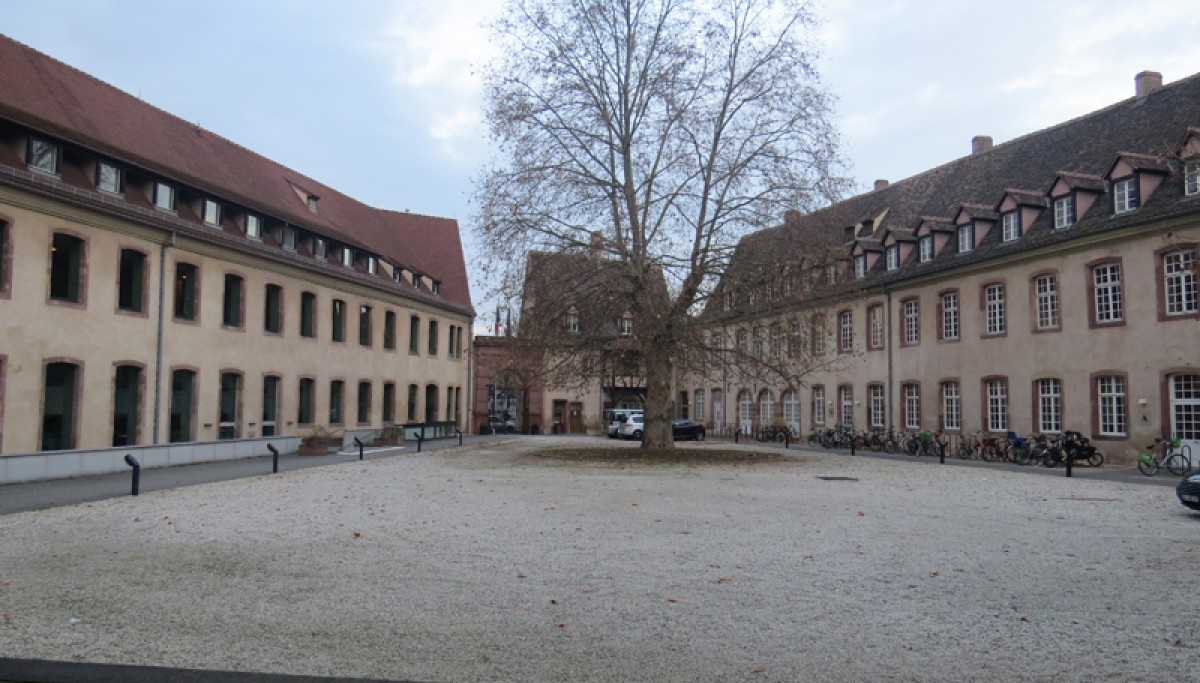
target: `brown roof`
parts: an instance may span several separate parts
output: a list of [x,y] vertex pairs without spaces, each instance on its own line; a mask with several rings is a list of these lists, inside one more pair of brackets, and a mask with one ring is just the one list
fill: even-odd
[[[374,253],[388,261],[442,281],[441,297],[469,309],[471,302],[457,222],[451,219],[374,209],[334,189],[171,114],[154,107],[95,78],[4,36],[0,38],[0,116],[41,132],[62,139],[271,216]],[[296,189],[319,197],[318,213],[310,212]]]

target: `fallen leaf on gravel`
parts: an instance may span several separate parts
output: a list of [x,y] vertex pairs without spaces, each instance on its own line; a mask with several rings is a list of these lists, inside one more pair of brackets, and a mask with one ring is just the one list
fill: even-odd
[[861,511],[860,510],[857,514],[861,517],[865,516],[865,512]]
[[1185,645],[1182,640],[1177,640],[1173,643],[1173,647],[1181,648],[1186,646]]
[[935,571],[928,572],[930,577],[935,577],[939,575],[939,572]]
[[134,522],[141,522],[141,521],[140,517],[135,517]]
[[10,614],[4,614],[3,617],[4,621],[9,622],[13,621],[14,617]]
[[965,572],[966,570],[962,568],[954,568],[953,571],[958,572]]
[[0,581],[0,587],[7,586],[11,585],[11,581]]
[[353,534],[353,538],[358,539],[362,537],[362,532],[358,531],[354,531]]
[[679,602],[680,598],[676,596],[667,596],[667,601],[671,603],[675,603]]
[[553,605],[558,605],[558,601],[555,599],[550,599],[550,604]]
[[1026,617],[1022,616],[1023,617],[1020,617],[1019,621],[1026,623],[1029,623],[1030,620]]
[[705,566],[707,566],[707,568],[720,568],[719,565],[711,563]]
[[761,673],[765,672],[765,667],[761,666],[755,666],[750,669],[751,673]]
[[517,574],[517,578],[525,578],[528,576],[524,573],[520,572]]
[[565,628],[567,624],[563,623],[559,623],[555,625],[557,629],[558,628]]
[[916,584],[909,584],[905,587],[909,589],[914,589],[918,587]]
[[733,581],[733,576],[723,576],[711,582],[711,583],[719,584]]

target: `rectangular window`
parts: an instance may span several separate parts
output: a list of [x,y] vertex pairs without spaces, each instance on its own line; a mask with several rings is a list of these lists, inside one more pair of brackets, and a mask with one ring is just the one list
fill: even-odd
[[344,419],[343,409],[344,393],[344,381],[340,380],[333,380],[330,382],[329,405],[329,421],[330,425],[339,425],[343,423]]
[[825,339],[824,316],[820,315],[814,315],[811,320],[811,340],[812,354],[817,357],[824,355],[825,351]]
[[175,191],[172,185],[157,181],[154,185],[153,200],[155,207],[164,211],[175,211]]
[[221,214],[219,202],[209,199],[205,199],[203,202],[202,219],[204,223],[213,226],[219,226],[221,222]]
[[1197,313],[1197,260],[1195,250],[1188,249],[1168,253],[1163,256],[1163,269],[1165,301],[1165,311],[1168,316],[1189,315]]
[[1006,309],[1005,288],[1003,284],[994,284],[986,287],[984,291],[986,311],[986,334],[991,335],[997,335],[1006,333]]
[[418,400],[418,395],[419,387],[415,384],[408,385],[407,408],[407,420],[410,422],[415,422],[417,418]]
[[1075,203],[1073,195],[1068,195],[1054,200],[1054,229],[1063,229],[1074,225],[1076,221],[1075,210]]
[[837,283],[837,264],[828,264],[826,267],[826,282],[831,285]]
[[1200,161],[1190,161],[1185,163],[1185,171],[1184,175],[1185,183],[1185,196],[1195,196],[1200,195]]
[[142,369],[136,366],[124,365],[115,367],[113,402],[113,426],[112,443],[113,447],[136,445],[138,441]]
[[1057,329],[1060,325],[1060,318],[1057,281],[1057,276],[1053,274],[1037,276],[1034,281],[1037,321],[1037,330]]
[[818,386],[812,389],[813,405],[813,424],[821,426],[825,425],[826,408],[825,401],[825,392],[824,387]]
[[887,247],[886,256],[886,269],[890,271],[898,269],[899,263],[900,248],[897,244]]
[[839,410],[839,423],[844,426],[853,426],[853,392],[852,387],[848,386],[838,386]]
[[299,382],[298,400],[297,423],[301,425],[308,425],[313,424],[315,415],[315,380],[308,378],[302,378]]
[[854,266],[855,277],[858,279],[863,279],[866,275],[866,254],[855,255]]
[[410,317],[410,339],[409,352],[414,354],[419,353],[420,319],[419,317],[414,315]]
[[631,336],[633,331],[633,318],[631,317],[625,316],[619,319],[619,331],[621,336]]
[[958,238],[959,253],[967,253],[972,251],[975,247],[975,234],[974,223],[966,223],[968,224],[959,225],[957,230]]
[[341,255],[341,262],[344,267],[353,268],[355,259],[354,253],[353,249],[347,246],[342,248]]
[[871,427],[876,428],[882,428],[886,426],[885,386],[880,385],[870,385],[870,401]]
[[428,354],[432,356],[437,355],[439,342],[438,335],[438,324],[436,320],[430,320],[428,327]]
[[345,342],[345,337],[344,325],[345,323],[345,302],[339,299],[332,300],[331,317],[331,340],[334,342]]
[[1113,191],[1114,213],[1119,214],[1134,211],[1139,207],[1139,199],[1137,189],[1136,176],[1113,182]]
[[117,166],[103,162],[98,162],[97,169],[96,185],[98,190],[112,194],[121,194],[123,189],[121,169]]
[[357,402],[357,422],[360,424],[370,424],[371,399],[372,387],[371,382],[366,381],[362,381],[358,383]]
[[905,428],[911,430],[920,429],[921,425],[920,385],[916,384],[905,384],[903,387],[905,420]]
[[361,305],[359,315],[359,346],[369,347],[373,344],[372,323],[372,310],[370,306]]
[[84,288],[83,284],[84,266],[84,241],[69,235],[55,233],[52,239],[50,259],[51,264],[49,297],[51,300],[78,303],[82,303]]
[[386,350],[395,350],[396,346],[396,314],[392,311],[385,312],[385,321],[383,345]]
[[285,225],[282,230],[282,244],[283,248],[294,251],[296,248],[296,227]]
[[914,345],[919,343],[920,337],[919,312],[919,300],[913,299],[905,301],[903,305],[904,325],[903,330],[905,345]]
[[260,434],[263,438],[277,435],[278,431],[279,377],[267,375],[263,377],[262,415],[260,425]]
[[1021,234],[1020,216],[1019,211],[1012,211],[1002,215],[1002,242],[1008,242],[1013,241],[1019,238]]
[[1123,321],[1123,314],[1120,265],[1115,263],[1094,266],[1092,273],[1094,294],[1093,298],[1095,321],[1099,323],[1109,323]]
[[368,274],[373,275],[377,275],[378,263],[378,259],[374,256],[369,256],[367,259],[367,270]]
[[1008,404],[1007,381],[1003,379],[990,379],[985,381],[985,385],[987,405],[987,423],[989,431],[1007,432],[1008,428]]
[[281,286],[274,284],[267,284],[265,288],[264,313],[264,331],[272,334],[282,334],[283,328],[283,291]]
[[174,318],[181,320],[194,321],[198,319],[198,268],[191,264],[179,262],[176,266],[176,272],[174,288]]
[[395,404],[396,384],[389,382],[383,384],[382,409],[382,421],[386,424],[393,424],[395,421]]
[[58,146],[47,140],[36,137],[31,137],[29,143],[28,168],[31,170],[49,174],[58,174],[59,150]]
[[172,374],[172,383],[170,408],[169,442],[174,443],[195,441],[195,382],[196,372],[189,370],[174,370]]
[[140,313],[145,310],[144,294],[145,290],[146,255],[139,251],[128,249],[122,249],[120,253],[118,292],[118,310]]
[[243,327],[243,277],[227,273],[224,277],[223,308],[222,325],[228,327],[239,328]]
[[925,235],[919,238],[919,261],[922,263],[927,263],[931,261],[933,257],[934,238],[933,235]]
[[247,237],[254,240],[260,240],[262,233],[262,222],[259,216],[252,214],[247,214],[245,220],[245,232]]
[[313,245],[313,250],[314,258],[321,261],[325,261],[327,258],[327,242],[322,238],[314,238]]
[[845,353],[853,351],[853,317],[851,311],[843,311],[839,313],[839,352]]
[[943,424],[945,429],[961,429],[961,407],[959,382],[942,382]]
[[868,309],[869,331],[870,344],[872,349],[882,349],[884,345],[884,310],[881,305],[873,306]]
[[1043,433],[1058,433],[1062,431],[1062,387],[1061,380],[1054,378],[1036,380],[1036,385],[1038,400],[1038,430]]
[[580,322],[579,315],[575,313],[568,313],[566,316],[565,324],[567,332],[577,334],[580,332]]
[[703,389],[694,391],[693,405],[695,417],[695,421],[699,423],[704,423],[705,407],[705,393]]
[[301,307],[300,336],[306,338],[314,338],[316,335],[316,294],[309,292],[303,292],[301,295]]
[[224,440],[240,438],[240,423],[241,383],[242,379],[240,374],[230,372],[220,374],[219,412],[218,419],[218,439]]
[[1097,394],[1099,418],[1098,422],[1100,435],[1109,436],[1124,436],[1126,432],[1126,408],[1125,379],[1121,376],[1102,376],[1097,378]]
[[957,292],[949,292],[941,295],[941,328],[943,340],[957,340],[959,337],[959,323],[958,296]]

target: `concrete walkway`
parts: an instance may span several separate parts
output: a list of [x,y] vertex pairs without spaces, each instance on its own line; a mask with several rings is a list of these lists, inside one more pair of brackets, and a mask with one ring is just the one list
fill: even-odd
[[412,682],[376,679],[319,677],[158,667],[66,662],[40,660],[0,658],[0,683],[210,683],[217,680],[226,683],[408,683]]

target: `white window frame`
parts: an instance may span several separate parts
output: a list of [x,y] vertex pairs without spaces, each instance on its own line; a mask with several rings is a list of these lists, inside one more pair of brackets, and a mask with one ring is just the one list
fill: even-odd
[[827,283],[831,285],[836,284],[837,280],[837,268],[836,264],[828,264],[826,267],[826,277]]
[[795,433],[799,433],[801,420],[800,415],[801,403],[799,397],[799,393],[794,389],[789,389],[783,393],[781,397],[782,413],[782,419],[786,426]]
[[[121,167],[101,161],[97,166],[97,170],[96,185],[98,190],[110,194],[121,195],[123,186],[123,175]],[[111,183],[107,182],[106,183],[106,170],[110,172],[107,178],[111,179]]]
[[1036,307],[1036,329],[1041,330],[1059,329],[1061,325],[1058,294],[1057,274],[1044,274],[1035,278],[1034,283]]
[[1100,436],[1125,436],[1127,432],[1126,416],[1127,412],[1125,377],[1118,375],[1096,377],[1096,387],[1098,419],[1097,424]]
[[813,406],[813,421],[815,426],[824,426],[826,423],[826,410],[825,389],[822,385],[812,388]]
[[693,400],[694,418],[697,423],[704,424],[705,402],[705,391],[702,389],[698,389],[693,392]]
[[919,258],[919,263],[927,263],[933,260],[934,235],[922,235],[918,240]]
[[866,275],[866,254],[860,254],[856,256],[855,255],[854,264],[855,275],[856,279],[863,279]]
[[1197,294],[1197,260],[1196,251],[1192,249],[1183,249],[1167,253],[1162,256],[1164,305],[1165,315],[1170,316],[1192,315],[1198,313]]
[[921,405],[920,385],[913,383],[903,385],[904,395],[905,427],[907,429],[913,430],[921,428]]
[[1004,284],[997,283],[986,286],[984,293],[986,308],[986,334],[991,335],[1000,335],[1006,333],[1006,296]]
[[[323,261],[327,260],[327,243],[325,239],[317,237],[319,238],[314,238],[313,248],[314,252],[314,258]],[[394,271],[394,279],[399,280],[400,271],[398,269]]]
[[295,227],[288,225],[284,225],[282,229],[282,245],[284,249],[294,251],[296,248],[296,239],[297,235]]
[[882,305],[875,305],[868,308],[871,349],[882,349],[884,346],[884,310]]
[[32,135],[29,139],[27,166],[29,170],[50,175],[59,175],[59,170],[61,151],[60,146],[46,139]]
[[377,274],[378,270],[378,261],[377,257],[373,256],[368,256],[367,261],[367,270],[368,274],[373,275]]
[[1019,210],[1015,210],[1003,214],[1001,218],[1002,226],[1002,242],[1009,242],[1017,240],[1021,235],[1021,223]]
[[262,218],[254,214],[246,214],[245,221],[245,233],[248,239],[261,240],[262,232]]
[[1060,433],[1062,429],[1062,381],[1057,378],[1046,378],[1036,380],[1038,400],[1038,430],[1042,433]]
[[[353,268],[355,259],[354,250],[348,246],[344,246],[341,251],[341,265],[347,268]],[[419,279],[414,281],[419,283]],[[419,287],[419,284],[415,285]]]
[[763,425],[772,424],[774,420],[775,399],[773,393],[769,388],[760,392],[759,403],[759,422]]
[[157,180],[154,185],[154,207],[162,211],[175,212],[175,188],[171,185]]
[[870,387],[870,419],[872,428],[884,428],[886,425],[886,413],[885,386],[878,384],[872,384]]
[[578,314],[574,313],[566,313],[566,327],[567,331],[574,334],[578,334],[580,331],[580,319]]
[[629,316],[625,316],[619,319],[620,336],[631,336],[633,331],[633,318]]
[[1054,199],[1054,229],[1064,229],[1072,226],[1076,223],[1074,194],[1068,194],[1068,195]]
[[993,379],[985,380],[985,388],[987,404],[987,431],[992,432],[1007,432],[1009,428],[1008,402],[1009,398],[1007,379]]
[[919,320],[920,308],[918,299],[912,299],[904,301],[904,341],[906,345],[914,345],[919,343],[920,339],[920,329]]
[[853,387],[848,385],[838,386],[839,412],[839,424],[845,426],[853,426],[853,411],[854,407],[853,398]]
[[1196,196],[1200,196],[1200,160],[1191,160],[1184,163],[1184,168],[1185,196],[1191,197]]
[[970,222],[958,226],[957,232],[959,253],[968,253],[974,250],[975,246],[975,229],[974,222]]
[[1102,324],[1119,322],[1123,320],[1123,309],[1120,264],[1116,263],[1108,263],[1093,267],[1092,274],[1094,289],[1094,312],[1096,322]]
[[853,311],[841,311],[839,314],[839,352],[846,353],[853,351]]
[[958,430],[962,429],[961,397],[960,384],[956,381],[941,382],[944,428],[948,430]]
[[1114,214],[1121,214],[1131,212],[1139,208],[1139,204],[1136,189],[1137,175],[1131,177],[1122,179],[1114,182],[1112,186],[1114,207]]
[[899,245],[891,245],[886,248],[886,269],[889,271],[893,271],[899,268],[899,257],[900,249]]
[[212,226],[219,226],[221,223],[221,205],[213,199],[206,198],[202,200],[202,219],[205,224]]
[[960,334],[959,299],[957,292],[947,292],[941,295],[941,312],[942,340],[958,340]]

